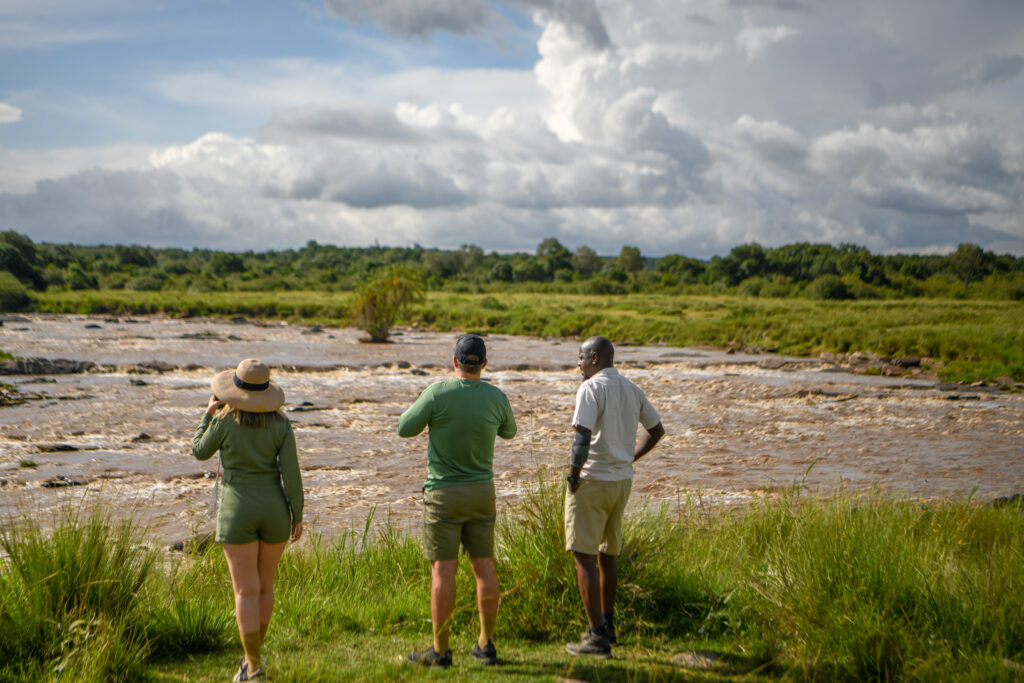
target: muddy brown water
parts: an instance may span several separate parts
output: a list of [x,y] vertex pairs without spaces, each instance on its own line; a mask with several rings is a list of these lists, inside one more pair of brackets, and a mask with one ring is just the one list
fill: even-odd
[[[18,356],[95,361],[99,371],[73,375],[0,377],[38,400],[0,408],[0,518],[50,515],[68,501],[96,501],[144,520],[162,543],[212,529],[208,515],[216,461],[198,462],[190,454],[191,437],[205,406],[211,374],[248,357],[260,357],[275,366],[274,377],[286,391],[288,413],[294,420],[306,493],[306,520],[327,538],[363,526],[368,514],[416,529],[425,467],[426,435],[404,440],[394,434],[398,416],[429,383],[449,376],[453,335],[405,329],[386,345],[361,344],[356,330],[197,319],[32,316],[0,326],[0,348]],[[704,349],[625,345],[616,350],[620,371],[641,385],[662,415],[667,435],[658,448],[638,464],[631,507],[678,503],[690,496],[721,504],[747,501],[798,481],[822,493],[879,487],[900,496],[990,499],[1024,491],[1024,394],[942,387],[935,381],[851,375],[812,359],[787,359],[779,370],[757,366],[764,358]],[[495,445],[495,471],[499,501],[513,508],[540,477],[559,478],[568,457],[573,396],[580,380],[575,366],[577,341],[492,335],[488,340],[490,365],[484,376],[508,394],[520,428],[516,439]],[[167,362],[178,369],[140,374],[138,363]],[[51,488],[42,485],[62,476],[83,485]]]

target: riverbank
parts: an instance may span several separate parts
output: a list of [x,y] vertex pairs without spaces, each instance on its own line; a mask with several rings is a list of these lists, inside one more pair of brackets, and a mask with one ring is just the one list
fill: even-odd
[[[752,297],[640,294],[587,296],[555,293],[458,294],[432,291],[403,324],[434,331],[476,330],[488,333],[578,339],[600,333],[621,344],[661,344],[682,347],[706,345],[756,353],[773,352],[789,356],[816,357],[824,353],[846,355],[860,353],[884,360],[917,358],[918,364],[903,367],[908,372],[916,368],[933,371],[945,381],[1024,380],[1024,301],[995,301],[923,299],[836,301]],[[159,314],[178,316],[241,316],[345,327],[352,324],[349,293],[312,291],[246,292],[143,292],[126,290],[39,292],[34,304],[38,312],[122,315]]]
[[[620,570],[617,622],[621,643],[609,661],[573,660],[563,649],[583,628],[583,616],[561,530],[561,485],[543,484],[530,490],[518,511],[501,515],[497,559],[503,597],[496,643],[505,664],[497,670],[477,666],[467,654],[477,627],[469,565],[461,559],[453,634],[455,666],[444,675],[459,680],[664,680],[1011,681],[1024,674],[1024,515],[1018,502],[980,504],[967,500],[922,502],[869,493],[819,498],[800,488],[786,489],[773,498],[725,510],[709,508],[693,497],[673,511],[629,515]],[[101,680],[216,681],[231,676],[240,651],[234,629],[230,583],[219,548],[188,555],[146,549],[142,530],[120,531],[101,511],[67,510],[46,530],[7,523],[0,534],[6,558],[0,565],[0,680]],[[288,549],[278,576],[276,610],[264,660],[276,681],[414,680],[424,673],[401,663],[404,654],[429,643],[428,568],[415,538],[397,531],[367,536],[368,523],[331,541],[311,537]]]

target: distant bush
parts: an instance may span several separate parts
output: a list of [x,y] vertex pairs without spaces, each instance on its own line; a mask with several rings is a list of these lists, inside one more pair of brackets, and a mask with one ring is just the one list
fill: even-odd
[[824,275],[812,281],[807,287],[805,291],[806,295],[810,298],[822,300],[843,300],[853,298],[849,289],[843,279],[835,275]]
[[25,286],[13,275],[6,271],[0,271],[0,311],[7,312],[11,312],[24,310],[29,306],[31,299]]
[[64,283],[67,288],[74,291],[98,288],[98,280],[92,273],[87,271],[78,263],[73,263],[69,265],[67,275],[65,276]]
[[493,296],[485,296],[480,301],[480,307],[493,310],[499,310],[501,311],[506,310],[506,306]]
[[625,294],[626,290],[624,286],[618,282],[611,281],[602,277],[595,277],[585,282],[581,288],[582,293],[596,295]]
[[127,282],[126,288],[135,291],[159,291],[163,289],[165,282],[164,278],[156,274],[141,275]]

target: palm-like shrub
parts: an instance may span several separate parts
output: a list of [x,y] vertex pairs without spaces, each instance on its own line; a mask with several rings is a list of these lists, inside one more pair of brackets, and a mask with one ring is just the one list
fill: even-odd
[[357,326],[369,334],[371,342],[382,343],[387,341],[391,330],[397,320],[408,312],[411,307],[424,301],[425,284],[419,272],[404,264],[395,264],[386,268],[378,269],[357,288],[353,312]]

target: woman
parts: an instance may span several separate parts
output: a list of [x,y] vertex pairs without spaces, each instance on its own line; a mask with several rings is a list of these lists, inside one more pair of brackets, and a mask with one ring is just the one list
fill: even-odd
[[269,367],[260,360],[246,359],[233,369],[217,374],[211,382],[213,392],[204,415],[195,433],[192,450],[197,459],[206,460],[219,450],[224,471],[217,518],[216,541],[222,544],[233,583],[236,619],[245,653],[234,681],[266,680],[259,656],[273,610],[273,581],[276,569],[288,540],[297,541],[302,533],[303,494],[292,426],[280,411],[285,394],[270,378]]

